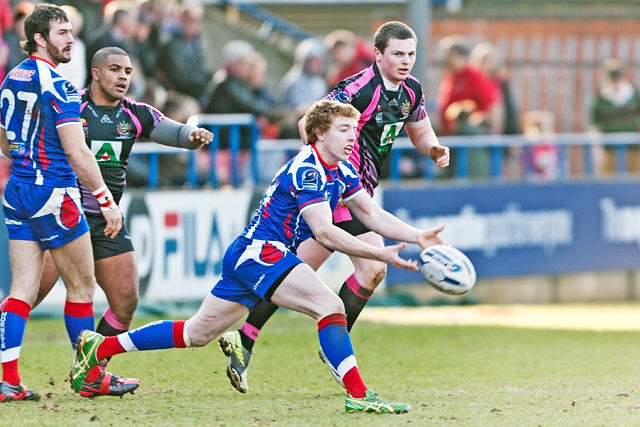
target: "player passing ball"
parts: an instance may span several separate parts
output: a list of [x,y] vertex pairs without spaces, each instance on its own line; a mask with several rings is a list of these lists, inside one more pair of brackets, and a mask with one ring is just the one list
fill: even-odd
[[[360,112],[355,142],[348,158],[355,168],[366,191],[373,196],[383,166],[390,154],[394,142],[404,128],[412,143],[420,153],[434,161],[437,167],[443,168],[449,165],[449,148],[440,145],[425,109],[424,91],[419,81],[410,74],[416,60],[417,37],[412,29],[403,23],[392,21],[382,25],[374,34],[374,64],[358,73],[338,83],[325,98],[352,105]],[[225,333],[220,339],[220,347],[227,357],[227,373],[234,387],[243,393],[248,391],[247,371],[249,367],[255,342],[262,328],[278,308],[274,303],[264,302],[253,309],[239,330]],[[387,264],[378,260],[349,254],[355,270],[344,282],[338,293],[345,307],[349,331],[361,312],[386,274]],[[333,212],[333,221],[336,226],[363,242],[379,247],[384,245],[382,237],[367,225],[346,206],[339,205]],[[302,243],[296,254],[316,271],[331,256],[333,249],[312,238]],[[302,139],[306,142],[306,115],[299,123]],[[335,380],[341,383],[338,375],[331,369]],[[320,350],[321,359],[327,361]]]
[[[421,230],[407,224],[378,206],[364,189],[353,165],[346,161],[355,146],[359,112],[351,105],[326,100],[315,103],[308,112],[306,127],[309,143],[278,172],[265,194],[253,219],[243,232],[228,248],[223,258],[221,278],[204,300],[197,313],[188,320],[162,320],[109,338],[88,330],[83,332],[77,344],[77,353],[71,369],[71,383],[74,390],[79,391],[88,372],[101,361],[118,354],[132,351],[205,346],[243,317],[261,301],[272,301],[278,305],[308,315],[318,322],[318,342],[329,364],[338,372],[347,392],[345,408],[347,412],[403,413],[410,410],[410,403],[387,402],[370,389],[361,377],[348,331],[344,305],[340,299],[295,252],[299,243],[313,236],[324,246],[351,255],[411,270],[417,270],[417,261],[402,259],[398,254],[408,242],[418,244],[423,248],[442,243],[439,234],[444,227]],[[375,246],[358,239],[332,224],[332,212],[341,198],[365,225],[378,233],[403,243],[386,246]]]

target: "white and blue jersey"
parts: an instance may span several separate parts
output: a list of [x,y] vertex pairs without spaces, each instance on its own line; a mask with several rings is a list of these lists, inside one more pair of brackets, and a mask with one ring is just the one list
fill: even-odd
[[76,185],[77,178],[67,159],[57,132],[57,128],[75,123],[80,123],[80,97],[73,85],[56,71],[52,64],[40,58],[30,57],[9,72],[2,85],[0,93],[1,109],[0,124],[6,132],[12,158],[11,179],[22,182],[51,187],[71,187]]
[[11,173],[4,193],[3,208],[10,240],[25,240],[38,242],[43,250],[57,248],[75,239],[89,230],[82,207],[80,192],[77,187],[77,178],[69,163],[57,131],[60,127],[72,124],[80,124],[80,98],[74,86],[60,75],[50,63],[40,58],[30,57],[9,72],[0,89],[0,125],[5,130],[12,160]]
[[277,173],[261,202],[256,214],[242,235],[250,239],[278,240],[290,249],[295,249],[299,243],[311,237],[312,233],[302,216],[304,210],[318,203],[329,203],[332,211],[336,207],[340,196],[346,201],[353,197],[362,187],[359,176],[352,164],[348,162],[339,162],[332,166],[323,162],[312,145],[307,145]]
[[301,242],[311,237],[313,233],[301,214],[308,208],[323,203],[328,203],[332,211],[340,198],[347,201],[359,194],[363,189],[357,172],[351,163],[346,161],[331,165],[326,164],[317,153],[313,145],[308,145],[301,148],[297,155],[281,168],[276,175],[262,200],[252,221],[226,251],[223,260],[221,279],[212,290],[212,294],[220,298],[241,303],[251,308],[263,299],[269,299],[275,287],[295,265],[303,262],[294,253]]

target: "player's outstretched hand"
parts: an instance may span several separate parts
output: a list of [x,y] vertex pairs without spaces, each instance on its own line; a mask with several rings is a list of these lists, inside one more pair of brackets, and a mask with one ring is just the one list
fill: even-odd
[[434,228],[424,230],[418,237],[418,243],[422,249],[424,249],[430,246],[436,245],[447,244],[440,238],[439,233],[443,231],[445,225],[441,225],[440,227]]
[[407,243],[404,242],[394,245],[385,246],[380,260],[384,262],[389,265],[409,270],[417,271],[418,269],[417,261],[411,260],[406,260],[400,257],[398,254],[401,251],[406,248],[406,244]]
[[434,161],[437,167],[441,168],[448,167],[450,159],[449,148],[445,146],[435,145],[430,148],[429,155]]
[[105,219],[107,224],[105,228],[104,233],[107,237],[113,238],[116,236],[122,227],[122,214],[120,210],[117,206],[108,210],[103,210],[102,213]]
[[189,136],[189,142],[196,144],[208,144],[212,141],[213,137],[213,133],[208,130],[204,128],[199,128],[192,130]]

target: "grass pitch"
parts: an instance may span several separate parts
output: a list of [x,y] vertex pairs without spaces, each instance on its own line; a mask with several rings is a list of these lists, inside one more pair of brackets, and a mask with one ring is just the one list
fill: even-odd
[[[216,343],[194,351],[176,349],[118,355],[112,361],[108,369],[119,375],[141,378],[142,385],[136,393],[122,398],[104,397],[93,399],[81,399],[70,390],[68,375],[72,352],[61,320],[34,319],[29,322],[20,362],[23,382],[44,396],[40,402],[0,403],[0,419],[3,424],[15,426],[309,426],[563,426],[638,426],[640,417],[639,369],[640,334],[636,332],[601,332],[570,330],[544,330],[481,326],[391,326],[361,322],[353,329],[352,336],[359,365],[366,383],[388,400],[409,401],[414,409],[405,415],[344,414],[344,393],[317,356],[318,347],[315,323],[304,316],[288,312],[279,312],[264,330],[259,340],[249,376],[250,393],[241,394],[231,387],[225,373],[225,360]],[[136,319],[134,327],[154,319]]]

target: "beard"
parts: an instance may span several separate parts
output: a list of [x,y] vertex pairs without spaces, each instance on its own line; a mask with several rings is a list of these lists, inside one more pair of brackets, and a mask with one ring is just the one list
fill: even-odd
[[54,45],[49,43],[47,43],[47,52],[50,57],[55,61],[59,63],[67,63],[71,60],[70,56],[66,56],[64,55],[64,51],[59,49]]

